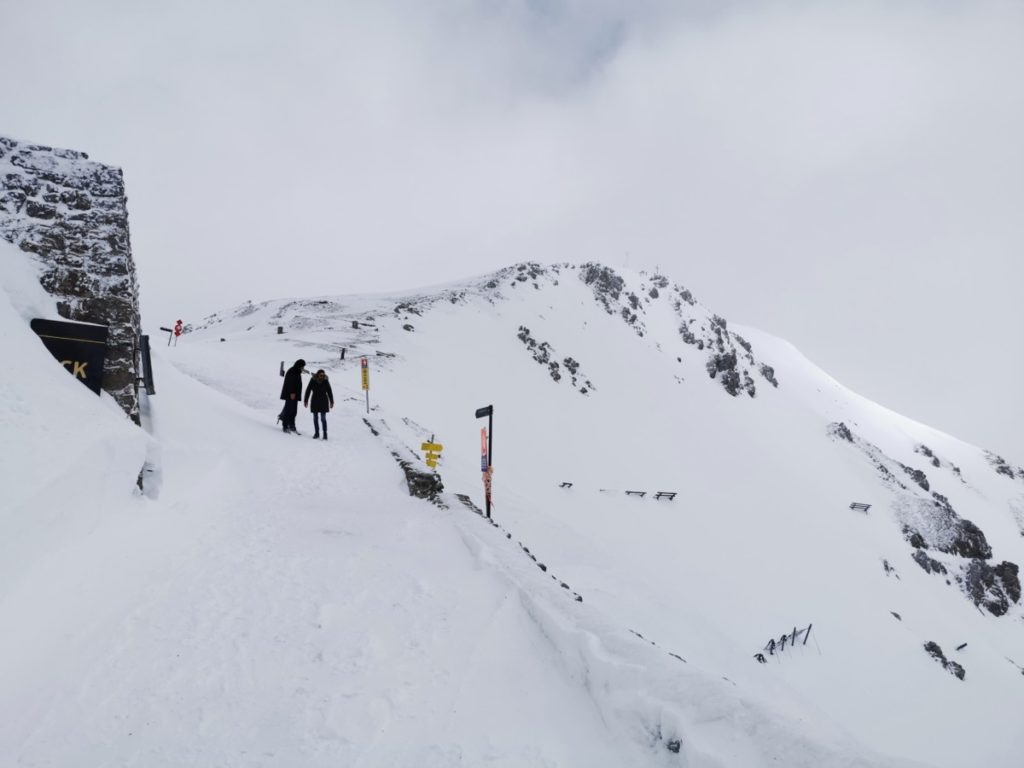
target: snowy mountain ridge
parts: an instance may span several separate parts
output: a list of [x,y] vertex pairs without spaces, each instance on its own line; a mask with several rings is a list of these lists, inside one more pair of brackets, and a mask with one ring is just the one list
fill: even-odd
[[[756,395],[755,372],[773,386],[778,386],[772,367],[755,359],[751,345],[743,337],[727,328],[727,321],[704,308],[684,286],[672,283],[665,276],[640,274],[638,284],[630,287],[615,270],[596,263],[544,265],[528,262],[509,267],[479,279],[412,293],[398,298],[392,313],[405,319],[422,314],[441,302],[459,305],[475,298],[494,303],[503,301],[516,288],[539,290],[544,286],[557,286],[560,279],[577,279],[591,288],[595,300],[610,315],[618,316],[642,338],[647,334],[646,321],[652,301],[669,305],[678,321],[678,337],[697,350],[706,351],[706,369],[711,378],[717,378],[728,393],[735,396],[742,391],[751,397]],[[287,322],[293,329],[335,327],[332,323],[353,318],[359,311],[325,299],[247,304],[230,311],[233,317],[245,317],[273,308],[271,319]],[[563,361],[550,360],[550,345],[529,339],[529,329],[521,327],[519,337],[535,354],[535,359],[549,366],[557,382]],[[202,330],[224,321],[216,313],[189,330]],[[378,308],[370,313],[384,311]]]
[[[70,765],[83,754],[120,765],[328,765],[1017,766],[1024,748],[1015,713],[1024,695],[1024,630],[1016,565],[1024,556],[1024,470],[850,393],[777,338],[728,324],[669,279],[601,267],[523,264],[458,284],[389,296],[321,297],[250,303],[194,323],[174,348],[155,346],[158,396],[145,399],[142,434],[114,461],[95,441],[53,447],[45,472],[28,456],[48,444],[30,402],[0,412],[25,446],[16,465],[31,487],[0,520],[17,565],[0,582],[0,614],[13,631],[0,642],[0,709],[13,714],[0,729],[0,750],[30,764]],[[279,368],[300,357],[329,374],[337,400],[329,443],[279,434]],[[52,478],[83,483],[88,469],[110,479],[80,501],[88,533],[33,521],[39,498],[56,499]],[[34,377],[54,392],[75,385],[44,354],[30,354],[30,335],[3,340],[20,377]],[[483,519],[478,407],[494,404],[494,520]],[[445,444],[431,503],[410,497],[409,476],[432,476],[419,445],[428,439]],[[74,398],[52,415],[60,422],[108,424],[112,411],[94,398]],[[124,468],[131,455],[149,466],[146,494],[134,496]],[[370,393],[360,389],[361,357],[370,365]],[[53,611],[33,601],[37,594],[54,594]],[[52,652],[66,661],[50,670]]]

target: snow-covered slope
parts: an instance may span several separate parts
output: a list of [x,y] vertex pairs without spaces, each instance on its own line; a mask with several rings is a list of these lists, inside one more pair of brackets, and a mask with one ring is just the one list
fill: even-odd
[[[17,320],[26,302],[14,301],[4,351],[22,361],[0,406],[18,441],[5,449],[3,487],[22,487],[0,518],[5,570],[1,570],[0,709],[0,751],[27,765],[752,766],[1019,765],[1024,745],[1015,714],[1024,698],[1024,629],[1007,564],[1023,560],[1024,471],[845,391],[785,343],[750,329],[734,329],[664,277],[618,274],[597,266],[520,266],[480,279],[396,297],[334,297],[268,302],[210,316],[169,349],[155,343],[158,394],[144,403],[145,436],[61,371]],[[277,430],[279,366],[301,358],[330,374],[338,405],[329,417],[331,442],[313,441],[302,411],[299,437]],[[430,502],[409,497],[399,458],[421,471],[419,444],[432,436],[445,446],[439,472],[447,491]],[[494,525],[457,497],[482,507],[477,407],[494,404]],[[105,479],[82,498],[85,514],[58,513],[61,487],[87,482],[94,473]],[[17,395],[22,379],[45,381],[66,396],[58,410]],[[132,462],[149,461],[145,494],[135,493]],[[360,383],[360,355],[370,360],[370,413]],[[50,419],[79,440],[51,447]],[[943,648],[948,670],[924,651],[928,641]],[[7,290],[22,294],[23,276],[7,276]],[[848,508],[852,501],[872,504],[867,514]]]

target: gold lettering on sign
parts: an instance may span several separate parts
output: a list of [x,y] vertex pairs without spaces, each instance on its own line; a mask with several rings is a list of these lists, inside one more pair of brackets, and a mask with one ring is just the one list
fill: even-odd
[[76,378],[86,379],[87,375],[86,368],[89,362],[82,362],[67,360],[61,361],[63,367],[72,367],[71,371]]

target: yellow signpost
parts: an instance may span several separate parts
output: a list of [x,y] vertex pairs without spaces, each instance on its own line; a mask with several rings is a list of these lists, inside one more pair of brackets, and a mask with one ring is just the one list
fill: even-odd
[[433,435],[431,441],[422,443],[420,448],[426,453],[426,464],[432,468],[436,468],[441,453],[443,449],[443,445],[433,442]]
[[366,393],[367,414],[370,410],[369,403],[369,376],[368,359],[364,356],[361,360],[361,374],[362,388]]

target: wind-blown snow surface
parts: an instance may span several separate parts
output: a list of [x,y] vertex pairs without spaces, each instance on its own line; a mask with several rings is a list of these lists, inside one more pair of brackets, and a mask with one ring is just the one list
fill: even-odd
[[[728,394],[705,370],[709,351],[680,339],[677,294],[647,297],[634,323],[566,268],[519,281],[520,270],[419,295],[268,302],[216,316],[169,349],[154,343],[157,394],[144,402],[144,431],[133,427],[107,397],[97,398],[59,369],[22,320],[48,310],[25,271],[5,270],[0,347],[8,364],[0,405],[6,445],[0,472],[0,751],[13,765],[550,766],[1019,766],[1024,752],[1018,712],[1024,697],[1024,632],[1019,605],[1000,618],[978,610],[955,585],[918,567],[896,519],[900,492],[885,483],[862,449],[827,432],[838,421],[886,455],[921,468],[959,512],[983,528],[998,560],[1024,561],[1016,510],[1024,509],[1024,482],[995,470],[982,451],[879,408],[843,389],[783,343],[744,328],[757,396]],[[338,405],[329,418],[331,442],[309,440],[308,414],[300,411],[300,437],[276,430],[280,365],[300,358],[330,373]],[[436,505],[410,497],[393,453],[409,458],[431,434],[445,446],[440,472],[448,491]],[[494,403],[494,528],[449,494],[468,493],[482,506],[476,407]],[[772,636],[814,622],[809,640],[758,664],[752,657]],[[960,681],[923,652],[931,640],[967,670]],[[357,357],[369,355],[372,412],[367,416]],[[557,382],[534,355],[545,342],[561,369]],[[940,459],[936,469],[914,450],[922,443]],[[141,463],[147,462],[146,494],[134,488]],[[874,504],[867,516],[847,508],[853,500]],[[579,366],[575,386],[563,362],[568,356]],[[682,310],[709,319],[702,307],[683,301]],[[778,389],[757,371],[773,365]],[[654,501],[658,490],[679,492],[673,501]]]

